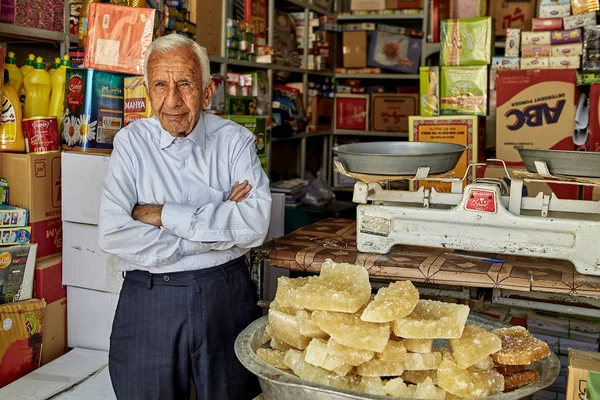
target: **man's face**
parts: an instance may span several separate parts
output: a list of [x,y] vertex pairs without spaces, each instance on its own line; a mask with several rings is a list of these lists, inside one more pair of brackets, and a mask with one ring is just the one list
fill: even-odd
[[173,136],[186,135],[192,131],[199,119],[202,109],[209,105],[214,91],[214,85],[211,80],[210,85],[203,92],[202,87],[201,68],[196,56],[190,47],[169,52],[153,53],[148,61],[148,82],[146,83],[152,107],[163,128]]

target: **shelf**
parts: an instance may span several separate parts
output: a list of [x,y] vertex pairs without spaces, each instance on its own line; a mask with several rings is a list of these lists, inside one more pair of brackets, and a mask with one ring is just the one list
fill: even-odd
[[353,21],[376,20],[416,20],[423,19],[424,15],[422,14],[402,14],[380,15],[339,15],[337,18],[338,21]]
[[320,14],[330,16],[335,16],[335,13],[332,12],[324,9],[318,6],[299,0],[285,0],[285,3],[288,3],[301,8],[305,8],[311,11],[313,11]]
[[339,130],[334,130],[333,134],[337,136],[362,136],[366,137],[370,136],[373,137],[391,137],[404,138],[408,138],[408,132],[388,132],[366,131]]
[[325,136],[329,135],[333,132],[329,131],[325,131],[327,132],[318,132],[306,133],[295,135],[290,137],[282,138],[273,138],[272,137],[271,142],[275,142],[288,141],[301,139],[306,138]]
[[[425,53],[426,57],[428,57],[440,51],[440,43],[438,42],[426,42],[424,46],[423,52]],[[506,46],[506,42],[500,41],[499,42],[495,42],[495,48],[505,48]]]
[[7,35],[13,37],[42,40],[49,41],[64,41],[67,35],[63,32],[58,32],[45,30],[34,28],[18,26],[11,24],[4,23],[0,23],[0,35],[4,36]]
[[335,74],[335,78],[354,79],[384,79],[389,80],[387,79],[396,80],[419,80],[419,74],[389,73],[387,74]]
[[300,68],[279,65],[258,63],[250,61],[233,59],[215,56],[209,56],[210,62],[218,63],[251,68],[262,69],[271,69],[276,71],[280,71],[296,73],[305,73],[311,75],[317,75],[333,77],[334,73],[331,71],[317,71]]
[[506,42],[500,41],[502,42],[495,42],[495,47],[498,48],[505,48],[506,46]]

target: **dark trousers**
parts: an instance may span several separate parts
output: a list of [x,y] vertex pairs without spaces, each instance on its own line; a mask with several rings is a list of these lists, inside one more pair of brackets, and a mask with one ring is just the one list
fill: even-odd
[[140,271],[128,272],[125,278],[112,328],[109,357],[109,370],[115,394],[119,400],[166,400],[173,399],[189,400],[191,379],[194,383],[198,400],[241,400],[252,399],[260,393],[257,379],[239,363],[234,352],[234,342],[238,334],[249,324],[261,315],[256,296],[244,259],[239,258],[221,266],[202,270],[165,274],[151,274]]

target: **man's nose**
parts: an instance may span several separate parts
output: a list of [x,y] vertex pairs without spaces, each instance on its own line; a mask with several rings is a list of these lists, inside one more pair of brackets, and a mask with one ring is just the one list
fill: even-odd
[[165,103],[168,107],[173,108],[179,106],[182,102],[182,98],[180,93],[176,85],[171,85],[173,86],[169,86],[169,87],[166,98],[165,99]]

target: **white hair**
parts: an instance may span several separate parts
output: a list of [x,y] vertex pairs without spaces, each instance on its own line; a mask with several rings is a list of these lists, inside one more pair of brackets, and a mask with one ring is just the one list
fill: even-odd
[[153,53],[164,53],[179,49],[190,48],[197,58],[201,70],[202,86],[202,90],[205,90],[208,86],[210,82],[210,62],[206,48],[200,45],[196,42],[189,39],[184,36],[177,34],[169,34],[153,41],[147,49],[144,56],[143,72],[146,85],[149,85],[148,78],[148,61]]

